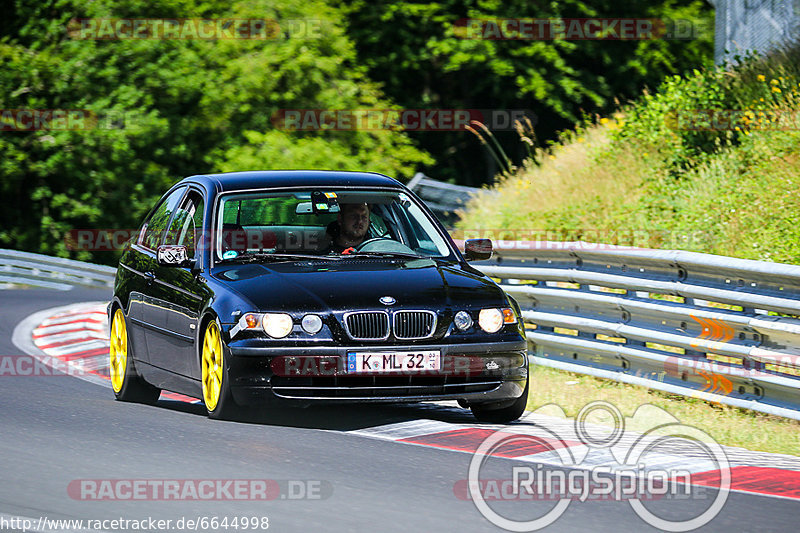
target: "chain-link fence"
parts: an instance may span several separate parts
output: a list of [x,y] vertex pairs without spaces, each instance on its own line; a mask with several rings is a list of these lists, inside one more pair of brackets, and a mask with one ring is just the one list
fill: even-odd
[[800,0],[710,0],[715,7],[715,63],[722,63],[725,59],[731,60],[734,55],[753,50],[764,53],[784,43],[800,38]]

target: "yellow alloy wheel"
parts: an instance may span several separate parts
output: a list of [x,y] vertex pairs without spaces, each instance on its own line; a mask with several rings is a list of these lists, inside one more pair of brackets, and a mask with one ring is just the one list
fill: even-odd
[[122,389],[124,383],[127,363],[128,351],[128,341],[125,320],[123,313],[121,309],[117,309],[113,317],[110,335],[110,375],[113,389],[115,393],[119,393]]
[[202,386],[203,398],[208,411],[213,411],[216,407],[219,401],[222,388],[223,372],[223,356],[222,345],[219,328],[216,322],[212,321],[208,326],[205,333],[202,354]]

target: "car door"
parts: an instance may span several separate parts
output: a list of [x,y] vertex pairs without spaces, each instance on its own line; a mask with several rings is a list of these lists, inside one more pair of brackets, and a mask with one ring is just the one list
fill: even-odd
[[152,332],[148,338],[151,364],[186,377],[196,377],[199,373],[196,343],[198,319],[204,304],[208,299],[208,290],[200,275],[202,255],[200,251],[206,202],[200,189],[190,188],[173,214],[163,244],[186,246],[193,266],[174,266],[158,265],[155,271],[155,277],[151,293],[151,307],[159,310]]
[[157,323],[161,322],[159,309],[153,305],[153,286],[158,265],[156,259],[156,248],[163,241],[169,220],[187,190],[185,186],[171,191],[165,195],[143,225],[136,242],[132,246],[127,262],[122,266],[131,273],[128,314],[130,319],[130,327],[137,359],[150,363],[150,347],[148,342]]

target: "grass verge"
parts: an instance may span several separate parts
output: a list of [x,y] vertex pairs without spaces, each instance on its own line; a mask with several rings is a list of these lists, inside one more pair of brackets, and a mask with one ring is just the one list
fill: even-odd
[[547,148],[539,148],[516,172],[500,177],[488,194],[478,194],[467,205],[455,230],[472,233],[485,229],[519,230],[520,236],[548,232],[548,240],[578,240],[665,249],[679,249],[751,259],[790,263],[800,263],[800,228],[796,217],[800,204],[800,116],[800,43],[765,58],[751,58],[730,71],[719,68],[696,71],[685,77],[668,77],[655,93],[646,93],[637,101],[606,117],[591,120],[562,135],[561,140]]
[[[548,404],[555,404],[561,407],[568,417],[575,417],[583,406],[592,401],[604,400],[616,405],[625,417],[631,417],[639,406],[650,404],[665,410],[684,424],[693,426],[707,433],[720,444],[760,451],[800,456],[800,422],[738,408],[675,395],[651,389],[558,370],[538,365],[530,365],[530,389],[528,401],[528,410],[536,410]],[[627,429],[643,431],[644,427],[626,427]],[[603,424],[603,419],[592,419],[591,422]]]

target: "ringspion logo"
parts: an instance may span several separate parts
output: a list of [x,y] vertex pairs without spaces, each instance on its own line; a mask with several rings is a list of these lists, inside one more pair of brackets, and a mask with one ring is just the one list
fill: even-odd
[[[505,430],[491,432],[477,447],[470,462],[467,479],[456,482],[453,489],[456,497],[472,501],[479,512],[493,525],[509,531],[524,532],[537,531],[551,525],[563,515],[573,501],[625,501],[644,522],[660,530],[676,532],[697,529],[715,518],[726,503],[731,483],[730,465],[722,447],[702,430],[683,424],[663,409],[650,405],[640,406],[632,417],[625,418],[617,407],[606,401],[594,401],[584,406],[574,419],[571,430],[560,406],[547,406],[560,410],[561,417],[548,421],[537,420],[528,433],[522,433],[523,426],[512,426],[517,432]],[[719,481],[710,492],[693,481],[698,474],[700,480],[708,479],[708,473],[714,473]],[[667,511],[648,507],[645,503],[653,500],[669,500],[677,503]],[[644,425],[649,428],[642,434],[625,434],[626,424]],[[532,501],[556,501],[543,514],[541,506],[525,506]],[[707,505],[681,505],[689,500],[711,500]],[[612,422],[608,428],[591,423],[598,418]],[[519,460],[533,452],[536,460],[526,462]],[[683,460],[665,461],[664,456],[674,456]],[[508,476],[498,479],[497,474],[505,470]]]

